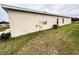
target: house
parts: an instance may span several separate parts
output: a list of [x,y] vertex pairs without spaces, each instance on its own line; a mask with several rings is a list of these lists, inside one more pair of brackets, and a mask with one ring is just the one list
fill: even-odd
[[28,9],[26,8],[18,7],[7,5],[1,5],[1,6],[8,14],[10,22],[10,27],[11,35],[12,37],[16,37],[22,35],[30,33],[44,30],[52,28],[54,24],[58,24],[60,26],[67,25],[65,24],[70,24],[71,22],[71,17],[58,15],[50,13],[44,11],[40,11]]

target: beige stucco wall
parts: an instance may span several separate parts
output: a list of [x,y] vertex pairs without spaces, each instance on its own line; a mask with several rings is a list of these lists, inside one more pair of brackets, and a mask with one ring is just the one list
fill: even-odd
[[[26,34],[38,31],[43,30],[45,30],[50,28],[54,25],[52,24],[56,24],[57,20],[57,17],[56,16],[52,16],[39,14],[32,13],[20,11],[10,10],[8,10],[8,12],[10,23],[11,32],[11,36],[14,37]],[[62,22],[62,17],[59,17],[59,24],[60,26],[71,23],[71,19],[69,18],[65,18],[65,21],[63,25]],[[47,21],[47,24],[44,24],[41,22],[45,22],[43,21]]]

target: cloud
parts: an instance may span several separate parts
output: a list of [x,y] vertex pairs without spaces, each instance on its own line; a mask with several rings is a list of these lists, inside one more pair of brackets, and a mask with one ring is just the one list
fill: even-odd
[[16,4],[16,6],[27,8],[38,10],[45,11],[49,12],[55,14],[53,13],[66,16],[79,17],[78,15],[79,15],[78,11],[79,13],[79,4]]
[[8,19],[8,15],[1,7],[0,9],[0,21],[7,20],[5,21],[10,21]]

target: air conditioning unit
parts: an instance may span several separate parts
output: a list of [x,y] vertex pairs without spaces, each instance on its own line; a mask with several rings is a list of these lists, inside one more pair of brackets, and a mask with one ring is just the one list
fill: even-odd
[[53,27],[54,29],[58,29],[58,24],[54,24]]

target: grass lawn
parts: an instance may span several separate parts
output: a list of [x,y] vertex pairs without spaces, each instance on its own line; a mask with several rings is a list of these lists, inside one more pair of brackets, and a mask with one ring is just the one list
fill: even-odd
[[6,54],[23,54],[21,55],[26,54],[30,55],[31,54],[36,55],[37,54],[41,55],[45,54],[43,55],[47,54],[45,55],[50,54],[61,54],[59,55],[66,54],[64,55],[69,54],[79,54],[79,23],[74,23],[67,25],[63,26],[58,29],[51,29],[43,31],[38,31],[40,32],[33,33],[26,35],[21,36],[16,38],[14,38],[10,40],[2,42],[0,40],[0,54],[3,54],[1,55]]
[[10,27],[1,27],[0,25],[0,32],[3,31],[4,31]]

